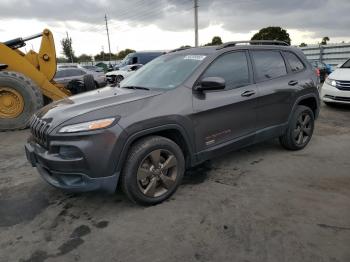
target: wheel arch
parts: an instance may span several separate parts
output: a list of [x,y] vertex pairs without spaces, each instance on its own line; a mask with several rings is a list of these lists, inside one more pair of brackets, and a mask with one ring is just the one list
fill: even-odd
[[186,163],[186,167],[192,166],[195,161],[194,158],[194,148],[189,136],[183,127],[177,124],[169,124],[161,126],[147,129],[136,132],[129,136],[126,141],[122,150],[117,166],[117,172],[122,170],[123,164],[132,145],[139,140],[145,137],[150,136],[161,136],[169,139],[176,143],[181,149],[184,155]]
[[316,96],[316,94],[308,94],[306,95],[300,96],[295,102],[292,109],[288,119],[288,123],[291,118],[293,114],[293,113],[298,105],[303,105],[308,107],[313,111],[315,119],[318,117],[320,104],[319,97]]

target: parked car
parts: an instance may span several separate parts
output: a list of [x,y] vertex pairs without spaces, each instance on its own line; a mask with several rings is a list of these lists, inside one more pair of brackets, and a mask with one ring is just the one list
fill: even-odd
[[57,64],[57,69],[72,68],[78,68],[79,66],[78,64],[72,63],[59,63],[61,64]]
[[311,63],[315,68],[320,79],[321,84],[322,83],[324,82],[326,78],[329,73],[329,68],[325,63],[318,61],[312,61]]
[[143,66],[142,64],[137,64],[133,65],[128,65],[121,68],[119,70],[113,71],[106,73],[106,77],[108,82],[110,83],[114,83],[118,84],[123,80],[132,74],[137,70]]
[[118,70],[123,67],[129,65],[138,64],[142,64],[144,65],[156,58],[166,53],[162,51],[142,51],[140,52],[136,52],[128,54],[119,64],[114,67],[115,70]]
[[321,89],[321,99],[327,104],[337,103],[350,104],[350,59],[349,59],[335,70],[333,73],[331,73],[325,81]]
[[88,70],[96,72],[100,72],[104,73],[104,72],[103,68],[97,66],[89,65],[82,65],[81,67]]
[[124,192],[132,201],[145,205],[158,204],[171,196],[181,183],[186,168],[192,167],[221,154],[272,138],[279,138],[281,145],[290,150],[302,150],[309,142],[313,133],[314,123],[319,111],[319,95],[316,85],[317,79],[313,68],[300,50],[276,41],[271,46],[262,41],[249,42],[253,45],[241,45],[237,41],[217,46],[192,48],[163,55],[144,66],[128,78],[121,82],[120,87],[110,87],[71,97],[68,102],[64,100],[47,105],[34,116],[30,124],[32,134],[25,147],[28,160],[48,183],[58,188],[73,191],[105,190],[114,192],[119,182]]
[[[104,74],[105,73],[100,73],[92,71],[82,68],[59,68],[56,73],[54,80],[57,83],[63,84],[63,85],[67,86],[73,81],[83,81],[85,75],[90,75],[94,78],[92,84],[97,88],[102,87],[106,85],[106,78]],[[87,89],[90,90],[91,88]]]

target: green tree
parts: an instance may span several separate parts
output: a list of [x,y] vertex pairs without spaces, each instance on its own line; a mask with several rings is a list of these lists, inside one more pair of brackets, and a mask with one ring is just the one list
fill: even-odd
[[189,45],[183,45],[179,47],[180,49],[183,48],[191,48],[191,46]]
[[66,57],[69,62],[77,62],[77,58],[74,53],[74,51],[72,45],[72,39],[70,37],[66,37],[61,40],[62,50],[62,54]]
[[[100,54],[95,55],[94,57],[95,61],[108,61],[110,57],[110,53],[105,53],[102,51],[101,50]],[[118,59],[116,54],[112,53],[111,54],[111,60],[116,60]]]
[[92,57],[86,54],[82,54],[77,58],[78,60],[78,62],[90,62],[92,61]]
[[220,45],[223,43],[221,37],[219,36],[214,36],[212,39],[212,41],[206,44],[205,45],[205,46],[209,46]]
[[57,63],[68,63],[69,62],[67,58],[63,57],[57,57]]
[[120,60],[127,56],[128,54],[136,52],[134,51],[136,50],[128,49],[127,47],[127,49],[120,51],[117,55],[117,59],[121,59]]
[[289,35],[286,30],[280,27],[275,27],[271,26],[269,27],[263,28],[251,38],[251,40],[275,40],[284,41],[288,43],[289,45],[291,42],[291,40]]
[[327,42],[331,40],[330,39],[328,36],[326,36],[322,38],[321,45],[327,45]]
[[307,45],[307,44],[303,42],[298,46],[301,47],[306,47]]

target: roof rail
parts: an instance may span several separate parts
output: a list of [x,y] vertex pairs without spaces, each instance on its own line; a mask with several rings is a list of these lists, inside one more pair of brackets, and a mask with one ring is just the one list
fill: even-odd
[[180,51],[192,48],[193,47],[187,46],[183,46],[185,47],[179,47],[181,48],[174,49],[168,52],[169,53]]
[[235,41],[223,43],[223,44],[217,47],[217,50],[223,49],[224,48],[236,46],[237,44],[241,44],[266,45],[278,45],[289,46],[289,44],[288,43],[284,41],[274,40],[248,40],[244,41]]

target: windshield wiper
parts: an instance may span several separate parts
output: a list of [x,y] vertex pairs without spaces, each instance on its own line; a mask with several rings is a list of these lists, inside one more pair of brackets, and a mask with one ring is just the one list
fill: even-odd
[[123,86],[122,88],[133,89],[137,90],[135,89],[142,90],[151,90],[149,88],[138,86]]

